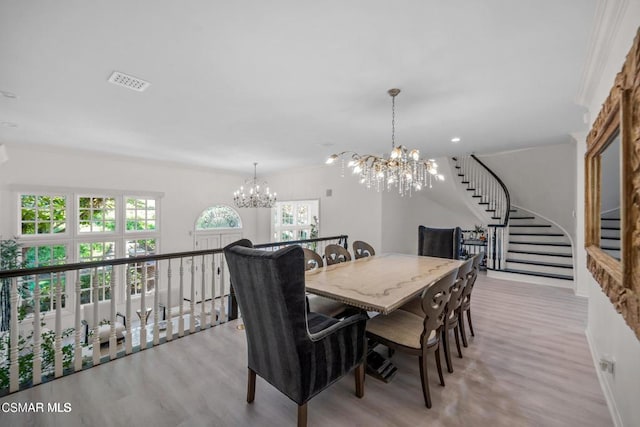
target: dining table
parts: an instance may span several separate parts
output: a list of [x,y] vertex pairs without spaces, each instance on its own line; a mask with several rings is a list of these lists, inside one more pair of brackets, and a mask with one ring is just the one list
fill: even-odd
[[465,261],[451,259],[396,253],[383,253],[308,271],[305,275],[305,283],[307,292],[330,298],[367,311],[378,312],[385,315],[390,313],[418,295],[430,285],[452,271],[460,267]]
[[[394,253],[383,253],[307,271],[305,275],[306,292],[333,299],[368,312],[376,312],[386,316],[420,294],[433,283],[462,265],[465,261],[443,258]],[[367,360],[367,373],[385,382],[390,381],[396,371],[395,365],[374,351],[371,345]]]

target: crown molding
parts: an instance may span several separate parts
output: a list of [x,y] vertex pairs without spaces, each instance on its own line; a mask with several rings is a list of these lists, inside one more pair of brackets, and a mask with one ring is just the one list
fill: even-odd
[[610,52],[619,30],[621,23],[630,0],[598,0],[594,17],[593,31],[589,40],[586,59],[581,78],[579,90],[575,101],[580,105],[588,108],[591,102],[598,84],[601,81],[604,69],[608,61]]

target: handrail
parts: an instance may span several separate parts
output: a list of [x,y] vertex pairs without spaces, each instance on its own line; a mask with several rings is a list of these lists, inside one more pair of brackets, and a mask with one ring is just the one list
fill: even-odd
[[506,227],[508,225],[511,207],[509,191],[503,181],[489,168],[473,154],[469,155],[495,178],[502,188],[505,194],[506,198],[506,209],[505,218],[502,225]]
[[[214,249],[210,249],[170,253],[139,256],[124,258],[120,258],[97,261],[75,263],[63,264],[48,266],[16,269],[0,271],[0,279],[33,275],[55,273],[109,266],[141,263],[171,259],[223,253],[223,248],[218,248]],[[339,235],[335,236],[323,237],[290,241],[265,243],[254,245],[254,248],[264,248],[316,242],[330,240],[335,240],[346,241],[348,235]]]

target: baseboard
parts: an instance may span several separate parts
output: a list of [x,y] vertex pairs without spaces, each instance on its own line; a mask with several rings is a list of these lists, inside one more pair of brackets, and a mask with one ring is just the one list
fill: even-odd
[[593,361],[595,370],[608,407],[615,427],[624,427],[611,389],[608,382],[607,382],[603,372],[599,366],[600,356],[597,352],[594,346],[589,329],[587,327],[585,334]]
[[523,282],[548,286],[559,287],[574,290],[574,280],[564,280],[523,274],[513,273],[497,270],[487,270],[487,276],[492,278]]

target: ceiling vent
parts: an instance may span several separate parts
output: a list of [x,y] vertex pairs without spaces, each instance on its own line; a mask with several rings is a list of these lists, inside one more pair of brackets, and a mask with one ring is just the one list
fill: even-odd
[[150,83],[141,79],[122,73],[123,72],[114,71],[108,80],[111,83],[130,89],[141,92],[147,89],[150,85]]

